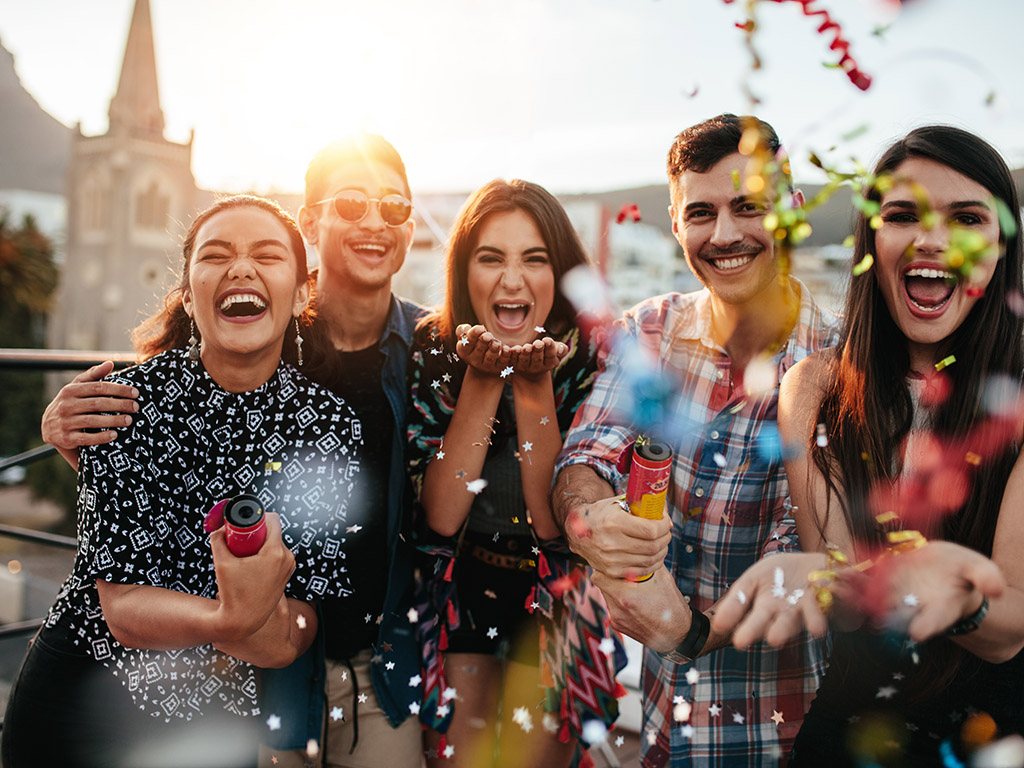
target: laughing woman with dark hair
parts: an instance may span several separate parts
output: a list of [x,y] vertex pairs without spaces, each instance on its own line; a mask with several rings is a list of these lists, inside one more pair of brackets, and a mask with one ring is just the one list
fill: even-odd
[[[962,765],[965,750],[989,738],[1024,731],[1024,518],[1024,464],[1019,457],[1024,431],[1019,395],[1024,365],[1020,309],[1023,261],[1018,198],[1010,173],[997,152],[980,138],[953,127],[918,128],[886,150],[875,169],[880,221],[861,216],[857,224],[854,264],[872,253],[874,268],[852,280],[839,349],[798,363],[782,381],[778,422],[784,439],[794,449],[786,463],[802,546],[809,554],[782,555],[757,565],[736,582],[714,624],[723,631],[744,617],[733,638],[742,647],[761,637],[776,644],[805,625],[819,633],[826,628],[819,606],[837,600],[830,667],[796,741],[792,765]],[[780,583],[789,600],[776,597]]]
[[[308,296],[304,246],[294,221],[273,202],[247,195],[219,201],[196,218],[184,240],[182,281],[136,341],[145,362],[109,378],[138,391],[139,410],[112,442],[82,448],[79,456],[78,551],[74,567],[32,644],[8,703],[3,732],[3,764],[8,768],[27,766],[255,766],[259,739],[277,715],[261,713],[256,668],[285,667],[311,646],[318,629],[317,601],[352,593],[344,555],[359,539],[347,526],[346,507],[359,471],[360,423],[344,401],[310,381],[292,363],[303,364],[301,332]],[[208,512],[217,501],[244,493],[253,494],[267,510],[267,540],[254,555],[233,555],[222,528],[207,534]]]

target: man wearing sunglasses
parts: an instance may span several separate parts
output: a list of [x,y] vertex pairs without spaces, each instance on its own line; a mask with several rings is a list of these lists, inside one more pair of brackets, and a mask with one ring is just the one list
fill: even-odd
[[[350,533],[359,544],[345,549],[353,591],[349,598],[323,602],[319,607],[321,633],[308,652],[287,669],[264,672],[263,702],[270,719],[261,764],[282,768],[310,763],[309,740],[318,745],[312,761],[354,768],[420,765],[422,733],[414,714],[421,697],[419,656],[412,619],[412,552],[399,533],[409,499],[403,457],[408,347],[423,308],[392,295],[391,282],[404,260],[413,238],[412,203],[404,163],[392,145],[379,136],[363,135],[327,146],[314,157],[306,172],[305,201],[298,218],[304,237],[318,255],[315,295],[318,320],[302,334],[320,337],[310,347],[335,350],[333,359],[308,359],[302,371],[342,396],[361,418],[364,446],[359,499],[346,510]],[[108,362],[84,372],[60,392],[42,417],[43,440],[57,446],[74,467],[79,446],[116,439],[115,431],[136,408],[130,388],[99,380],[113,368]]]

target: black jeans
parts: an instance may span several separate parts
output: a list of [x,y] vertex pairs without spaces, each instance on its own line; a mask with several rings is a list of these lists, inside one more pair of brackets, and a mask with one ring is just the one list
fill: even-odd
[[104,668],[88,656],[60,649],[60,642],[48,643],[45,630],[33,640],[9,699],[2,734],[2,758],[4,768],[33,768],[37,766],[66,766],[70,768],[152,768],[178,766],[240,767],[257,765],[258,725],[239,718],[200,718],[194,723],[170,723],[149,717],[136,707],[128,691]]

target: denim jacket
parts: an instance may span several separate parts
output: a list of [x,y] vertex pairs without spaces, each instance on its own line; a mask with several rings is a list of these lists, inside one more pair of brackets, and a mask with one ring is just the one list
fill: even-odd
[[[413,604],[413,576],[414,550],[405,537],[412,500],[404,457],[409,349],[417,322],[427,311],[420,305],[392,296],[387,325],[378,345],[383,354],[382,385],[394,419],[387,505],[389,567],[388,582],[380,627],[371,662],[372,683],[379,705],[395,728],[411,713],[410,704],[422,700],[421,686],[409,686],[409,680],[420,673],[419,654],[413,624],[409,622],[408,613]],[[263,671],[263,706],[268,714],[277,714],[281,720],[281,729],[267,733],[266,744],[276,749],[304,749],[309,739],[320,739],[326,704],[325,687],[325,645],[322,631],[308,651],[285,669]],[[295,717],[300,712],[306,712],[305,719]]]

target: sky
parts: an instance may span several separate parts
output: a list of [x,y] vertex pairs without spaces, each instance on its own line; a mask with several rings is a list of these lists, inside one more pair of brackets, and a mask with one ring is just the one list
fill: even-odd
[[[755,112],[774,125],[793,156],[798,180],[821,181],[805,159],[810,149],[842,163],[853,156],[869,164],[893,138],[930,121],[960,125],[989,139],[1013,165],[1024,165],[1024,89],[1019,78],[1024,4],[1016,0],[817,0],[841,25],[859,65],[875,80],[867,92],[858,91],[841,72],[823,65],[839,58],[795,2],[758,2],[755,45],[765,65],[755,74],[738,23],[746,19],[746,3],[705,0],[150,0],[167,138],[183,142],[194,128],[193,167],[199,186],[224,191],[299,191],[307,162],[321,145],[355,130],[379,131],[393,142],[405,158],[411,183],[419,191],[467,191],[495,177],[521,176],[560,192],[594,191],[663,181],[666,150],[679,129],[717,113],[750,111],[743,83],[762,99]],[[0,0],[0,42],[14,54],[21,81],[46,111],[70,126],[80,121],[85,134],[103,133],[122,58],[134,0]]]

